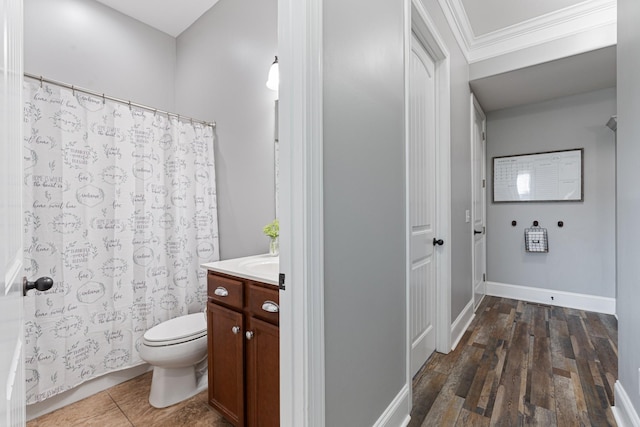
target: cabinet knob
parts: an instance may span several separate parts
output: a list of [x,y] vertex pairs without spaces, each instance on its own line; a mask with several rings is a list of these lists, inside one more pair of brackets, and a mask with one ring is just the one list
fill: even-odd
[[278,313],[279,311],[279,306],[275,302],[267,300],[262,305],[262,309],[267,312],[272,313]]
[[231,328],[233,334],[237,335],[240,331],[240,327],[238,326],[233,326],[232,329]]
[[221,297],[225,297],[229,294],[227,289],[223,287],[218,287],[214,290],[214,294]]
[[245,334],[247,340],[251,340],[253,337],[254,336],[254,332],[252,331],[247,331]]

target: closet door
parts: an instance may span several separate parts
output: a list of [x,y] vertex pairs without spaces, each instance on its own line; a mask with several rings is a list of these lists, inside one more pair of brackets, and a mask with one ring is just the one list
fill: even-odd
[[435,349],[436,339],[436,278],[435,245],[445,243],[436,238],[436,178],[435,174],[436,142],[436,103],[435,62],[414,34],[412,38],[409,74],[409,88],[410,92],[409,115],[410,134],[409,139],[409,180],[410,262],[411,376],[415,375]]

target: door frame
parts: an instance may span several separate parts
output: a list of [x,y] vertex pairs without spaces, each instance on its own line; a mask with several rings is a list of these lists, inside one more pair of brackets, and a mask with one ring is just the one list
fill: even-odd
[[[429,14],[419,0],[405,0],[405,33],[404,37],[405,53],[405,86],[404,90],[405,102],[405,182],[409,183],[409,94],[409,61],[411,50],[411,37],[412,31],[435,62],[436,97],[436,235],[446,243],[434,250],[436,270],[436,351],[448,354],[451,348],[451,255],[450,211],[451,197],[450,164],[450,56],[445,44]],[[410,355],[411,343],[410,324],[411,318],[410,303],[410,252],[409,187],[405,184],[405,261],[406,281],[405,285],[406,299],[406,372],[410,393],[412,380]]]
[[280,272],[285,275],[285,290],[280,292],[280,422],[284,426],[310,426],[324,427],[325,421],[324,255],[323,204],[323,165],[322,28],[323,0],[278,0],[278,41],[280,76],[278,121],[280,157]]
[[[484,140],[482,159],[484,165],[485,175],[485,181],[488,185],[487,177],[486,156],[486,115],[473,92],[470,95],[470,113],[471,169],[471,215],[470,228],[471,240],[472,276],[471,285],[473,309],[475,310],[486,294],[486,276],[484,282],[484,292],[481,301],[476,301],[475,285],[473,275],[475,271],[476,261],[474,246],[475,242],[474,231],[475,216],[473,206],[473,190],[476,184],[474,180],[475,175],[474,152],[476,142],[475,127],[475,116],[477,112],[482,119],[482,131],[484,134]],[[483,206],[483,214],[485,225],[487,220],[486,216],[487,210],[487,188],[485,185],[485,194]],[[484,239],[484,266],[483,270],[486,274],[486,257],[487,253],[486,236],[485,230]]]

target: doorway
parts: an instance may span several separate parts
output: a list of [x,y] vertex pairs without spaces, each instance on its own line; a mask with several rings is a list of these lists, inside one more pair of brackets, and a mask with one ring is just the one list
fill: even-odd
[[450,118],[449,54],[430,17],[419,0],[409,0],[407,4],[407,27],[405,39],[406,64],[405,69],[406,164],[407,282],[406,286],[407,310],[407,372],[408,384],[434,350],[444,353],[451,351],[450,290],[451,249],[450,234]]
[[486,117],[475,96],[471,93],[471,143],[472,163],[471,167],[472,177],[472,204],[471,221],[472,227],[471,231],[472,239],[473,302],[475,311],[486,294]]

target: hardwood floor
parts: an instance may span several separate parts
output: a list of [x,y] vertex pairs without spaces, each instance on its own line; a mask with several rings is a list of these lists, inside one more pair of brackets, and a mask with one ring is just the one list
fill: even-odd
[[148,426],[159,427],[172,427],[183,426],[196,427],[200,426],[219,427],[230,427],[232,426],[207,404],[207,390],[187,400],[167,408],[159,409],[151,407],[148,401],[152,372],[147,373],[80,401],[28,422],[26,427],[58,427],[81,426],[122,427],[144,427]]
[[435,352],[413,380],[413,408],[409,426],[612,426],[616,425],[610,408],[613,404],[613,390],[617,375],[617,322],[614,316],[487,296],[476,312],[476,317],[454,351],[447,355]]

